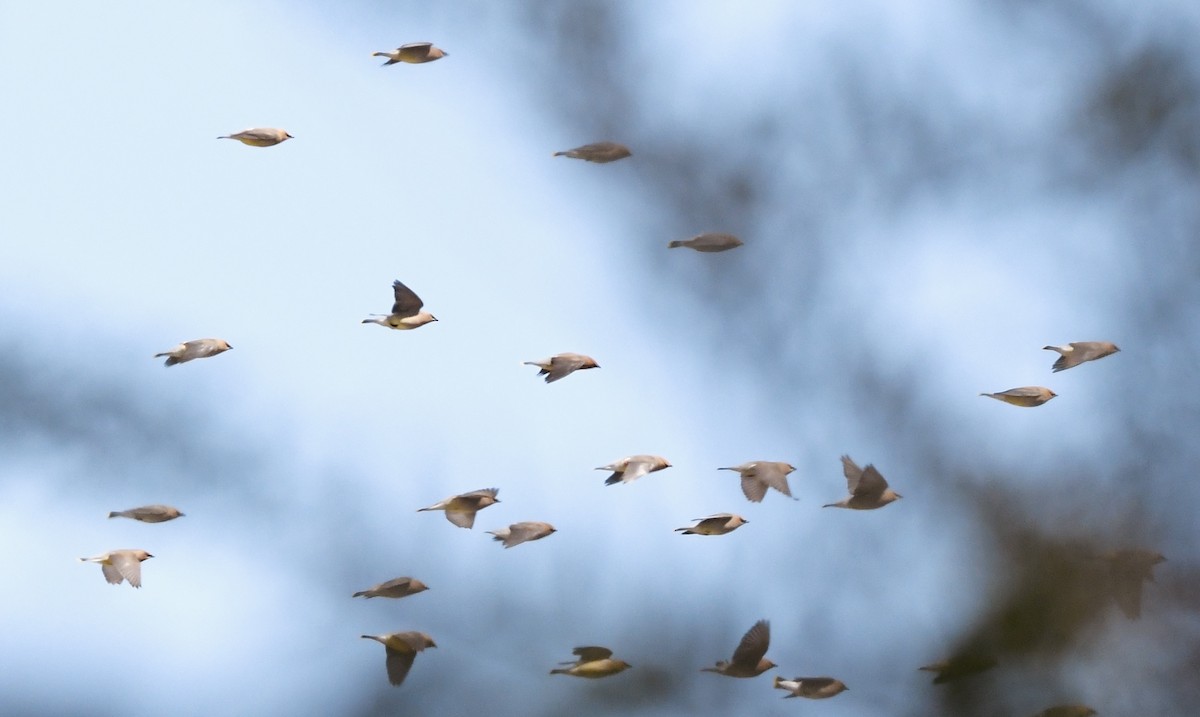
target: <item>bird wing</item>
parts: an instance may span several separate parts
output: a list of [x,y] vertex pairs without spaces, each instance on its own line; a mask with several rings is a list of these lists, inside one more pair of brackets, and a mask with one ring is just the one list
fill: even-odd
[[460,495],[459,498],[468,499],[476,499],[483,497],[495,498],[498,493],[498,488],[488,488],[474,491]]
[[856,496],[877,496],[883,493],[888,487],[888,483],[877,470],[873,465],[870,464],[863,469],[857,482],[851,489],[852,494]]
[[768,488],[767,484],[752,475],[748,471],[742,474],[741,481],[741,487],[744,494],[747,499],[752,502],[761,502],[764,498]]
[[620,480],[627,483],[649,474],[651,471],[652,465],[650,461],[644,460],[631,460],[621,472]]
[[432,42],[418,42],[416,43],[409,43],[402,45],[397,51],[406,50],[414,51],[419,50],[428,50],[432,48]]
[[844,475],[847,481],[848,490],[853,493],[863,473],[862,469],[847,455],[843,455],[841,459],[843,463],[843,469]]
[[402,649],[396,649],[391,645],[385,645],[386,651],[386,667],[390,684],[397,686],[402,684],[411,668],[416,656],[416,650],[405,642],[401,642],[398,646]]
[[556,381],[566,376],[582,367],[584,363],[583,357],[572,354],[553,356],[549,362],[550,368],[544,380],[548,383]]
[[745,634],[734,652],[731,660],[733,664],[751,667],[756,667],[765,655],[769,645],[770,635],[769,622],[765,620],[760,620]]
[[579,657],[578,664],[610,658],[613,653],[611,649],[599,646],[582,646],[574,648],[573,654]]
[[1041,390],[1037,387],[1020,387],[1000,392],[996,395],[1015,397],[1039,397],[1041,394]]
[[400,281],[396,279],[393,283],[395,301],[392,308],[392,314],[404,317],[416,315],[420,311],[423,306],[423,301],[410,289]]
[[[140,588],[141,584],[140,571],[140,561],[132,555],[127,553],[120,553],[109,558],[113,568],[126,580],[135,588]],[[120,582],[119,580],[115,581],[109,578],[109,582]],[[109,577],[106,569],[106,578]]]
[[455,511],[447,510],[444,514],[447,519],[453,524],[461,528],[472,529],[474,522],[476,513],[474,510],[466,511]]
[[111,584],[120,584],[124,578],[121,572],[113,565],[105,563],[101,563],[102,571],[107,582]]

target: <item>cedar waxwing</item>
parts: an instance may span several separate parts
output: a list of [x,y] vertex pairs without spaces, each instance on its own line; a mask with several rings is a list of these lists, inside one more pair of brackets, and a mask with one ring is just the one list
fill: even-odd
[[376,585],[363,591],[355,592],[351,597],[358,597],[362,596],[366,598],[382,597],[398,599],[425,591],[429,588],[421,581],[410,577],[398,577]]
[[1142,589],[1142,582],[1154,582],[1153,569],[1155,565],[1166,561],[1165,556],[1152,551],[1141,549],[1114,550],[1101,556],[1108,564],[1110,583],[1113,596],[1123,614],[1130,619],[1138,619],[1141,613]]
[[400,330],[410,330],[438,320],[431,314],[421,310],[424,302],[410,289],[397,279],[393,283],[394,295],[394,303],[390,315],[371,315],[379,317],[364,319],[362,323],[373,323],[390,328]]
[[743,678],[755,677],[777,665],[764,657],[769,645],[770,635],[769,622],[761,619],[743,636],[730,661],[718,661],[714,667],[701,669],[728,676]]
[[372,57],[385,57],[389,59],[381,66],[387,66],[401,62],[413,64],[418,64],[435,61],[449,54],[429,42],[406,43],[393,51],[381,51],[372,53]]
[[632,666],[621,660],[610,659],[613,651],[605,647],[593,646],[583,646],[574,648],[573,652],[579,659],[575,661],[567,661],[559,664],[572,666],[565,669],[557,668],[551,670],[549,674],[565,674],[580,677],[595,679],[601,678],[616,674]]
[[801,697],[812,699],[827,699],[849,689],[846,685],[839,680],[829,677],[797,677],[787,681],[777,675],[774,679],[774,687],[791,692],[783,699]]
[[753,461],[736,466],[719,468],[718,470],[728,470],[738,472],[741,477],[741,488],[747,499],[752,502],[762,502],[769,487],[774,488],[788,497],[792,497],[786,476],[797,469],[788,463],[767,461]]
[[1052,367],[1052,372],[1059,372],[1079,365],[1084,362],[1097,360],[1120,351],[1119,347],[1110,342],[1101,342],[1089,341],[1087,342],[1072,342],[1062,347],[1047,345],[1042,350],[1052,350],[1061,354]]
[[121,511],[115,511],[108,514],[109,519],[120,517],[128,518],[147,523],[159,523],[169,521],[185,515],[175,507],[163,505],[149,505]]
[[692,519],[698,521],[694,526],[675,529],[675,532],[681,532],[685,535],[693,534],[698,535],[725,535],[748,523],[743,517],[734,514],[722,513],[699,519]]
[[589,356],[572,353],[562,353],[540,361],[525,361],[522,365],[533,365],[539,367],[539,376],[546,375],[545,382],[550,383],[565,377],[577,370],[600,368],[595,360]]
[[138,549],[122,549],[108,552],[92,558],[78,558],[82,562],[93,562],[100,563],[104,577],[109,584],[118,585],[126,579],[133,588],[141,588],[141,562],[154,556],[144,550]]
[[1088,717],[1098,714],[1094,709],[1084,705],[1060,705],[1047,708],[1033,717]]
[[372,639],[384,645],[386,649],[386,667],[390,684],[397,686],[402,684],[413,664],[416,654],[427,648],[437,647],[429,635],[415,631],[402,632],[379,635],[361,635],[365,639]]
[[205,358],[217,355],[233,348],[225,340],[209,338],[184,342],[166,352],[155,354],[155,358],[167,356],[164,366],[171,366],[200,358]]
[[687,247],[699,252],[712,253],[725,251],[742,246],[743,242],[733,235],[721,233],[705,233],[686,240],[676,240],[669,242],[668,248]]
[[924,671],[937,673],[932,682],[934,685],[953,681],[983,672],[996,666],[997,662],[996,657],[986,654],[963,654],[923,666],[917,669]]
[[554,152],[554,156],[565,156],[569,158],[581,159],[596,163],[606,163],[616,161],[631,156],[631,151],[624,145],[608,141],[604,141],[585,145],[565,151]]
[[522,543],[536,540],[546,537],[555,532],[556,528],[549,523],[533,521],[513,523],[509,527],[487,532],[494,536],[494,540],[503,543],[506,550]]
[[469,529],[473,527],[476,512],[501,501],[496,498],[499,489],[489,488],[453,496],[431,506],[420,509],[416,512],[440,510],[445,512],[445,517],[453,524],[459,527]]
[[618,483],[629,483],[652,472],[671,467],[670,463],[662,457],[642,454],[624,458],[609,465],[596,468],[595,470],[602,470],[613,471],[612,475],[605,481],[605,485],[612,485]]
[[903,497],[889,488],[887,482],[873,465],[869,464],[864,468],[859,468],[849,456],[844,455],[841,459],[843,463],[843,470],[851,495],[843,500],[833,504],[828,504],[822,507],[835,507],[859,510],[868,510],[880,508]]
[[225,138],[237,140],[247,145],[257,147],[267,147],[277,145],[294,137],[282,129],[270,128],[251,128],[230,135],[218,137],[218,139]]
[[1058,395],[1046,387],[1019,387],[996,393],[980,393],[979,395],[993,398],[1019,407],[1034,407],[1042,405]]

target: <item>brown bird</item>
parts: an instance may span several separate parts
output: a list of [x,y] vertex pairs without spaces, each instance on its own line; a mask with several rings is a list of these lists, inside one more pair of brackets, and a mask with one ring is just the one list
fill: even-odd
[[1094,709],[1084,705],[1060,705],[1047,708],[1033,717],[1088,717],[1098,714]]
[[999,393],[980,393],[979,395],[993,398],[1019,407],[1038,407],[1058,395],[1046,387],[1034,387],[1030,386],[1010,389]]
[[641,454],[624,458],[609,465],[596,468],[596,470],[602,470],[613,471],[612,475],[605,481],[606,486],[618,483],[629,483],[652,472],[671,467],[670,463],[663,457]]
[[827,699],[849,689],[844,683],[839,680],[829,677],[797,677],[787,681],[777,675],[774,679],[774,687],[791,692],[783,699],[801,697],[812,699]]
[[743,242],[733,235],[721,233],[705,233],[686,240],[676,240],[669,242],[668,248],[687,247],[699,252],[712,253],[725,251],[742,246]]
[[397,279],[393,282],[394,296],[394,303],[390,315],[371,315],[376,318],[363,319],[362,323],[373,323],[393,329],[402,330],[410,330],[438,320],[430,313],[422,310],[423,302],[415,293]]
[[828,504],[822,507],[835,507],[859,510],[868,510],[880,508],[903,497],[890,489],[887,482],[872,464],[860,469],[849,456],[845,455],[841,457],[843,469],[851,495],[843,500],[833,504]]
[[282,129],[270,128],[251,128],[230,135],[217,137],[218,139],[225,138],[236,140],[249,146],[260,147],[274,146],[294,137]]
[[1100,557],[1107,562],[1112,593],[1117,605],[1125,616],[1130,619],[1139,619],[1141,612],[1143,582],[1154,582],[1153,567],[1166,561],[1165,557],[1157,552],[1141,549],[1125,549],[1106,553]]
[[540,361],[526,361],[523,365],[533,365],[539,367],[539,376],[545,375],[545,383],[550,383],[565,377],[577,370],[600,368],[595,360],[589,356],[572,353],[562,353]]
[[225,340],[221,339],[208,338],[189,341],[180,344],[166,352],[155,354],[154,358],[167,357],[164,365],[168,367],[195,359],[211,357],[233,348]]
[[788,475],[796,470],[794,466],[783,462],[761,461],[753,461],[736,466],[719,468],[719,470],[737,471],[741,477],[741,488],[747,499],[752,502],[761,502],[764,498],[768,488],[773,488],[791,498],[792,496],[787,480]]
[[409,631],[380,635],[361,635],[365,639],[372,639],[384,645],[386,650],[386,667],[390,684],[397,686],[402,684],[413,664],[416,654],[427,648],[433,648],[437,647],[431,637],[425,633],[414,631]]
[[502,542],[506,550],[522,543],[541,539],[555,532],[557,528],[546,522],[527,521],[512,524],[508,527],[488,532],[493,535],[495,541]]
[[141,562],[154,556],[144,550],[138,549],[122,549],[108,552],[92,558],[78,558],[82,562],[95,562],[101,565],[103,575],[109,584],[118,585],[126,579],[133,588],[141,588]]
[[918,670],[937,673],[932,684],[941,684],[953,681],[983,672],[996,666],[998,662],[994,656],[986,654],[963,654],[920,667]]
[[1113,354],[1120,351],[1119,347],[1110,342],[1103,342],[1090,341],[1086,342],[1072,342],[1065,346],[1061,347],[1049,345],[1042,348],[1058,352],[1060,356],[1052,366],[1052,372],[1059,372],[1079,365],[1084,362],[1096,360]]
[[616,161],[631,156],[631,151],[624,145],[609,141],[602,141],[563,151],[555,152],[553,156],[564,156],[596,163],[606,163]]
[[696,525],[689,527],[677,528],[674,532],[681,532],[685,535],[693,534],[700,535],[723,535],[731,532],[741,526],[748,523],[745,519],[738,515],[723,513],[700,519],[692,519],[698,521]]
[[109,519],[120,517],[128,518],[147,523],[159,523],[168,521],[186,515],[176,508],[164,505],[149,505],[121,511],[115,511],[108,514]]
[[726,676],[744,678],[755,677],[777,665],[764,657],[769,647],[770,633],[769,622],[761,619],[745,634],[734,652],[730,661],[718,661],[714,667],[702,668],[702,671],[714,672]]
[[613,651],[605,647],[593,646],[575,647],[572,653],[580,658],[575,661],[567,661],[559,664],[572,666],[565,669],[557,668],[551,670],[549,674],[563,674],[592,679],[597,679],[614,675],[632,666],[621,660],[610,659]]
[[366,598],[382,597],[399,599],[425,591],[429,588],[421,581],[410,577],[398,577],[376,585],[363,591],[355,592],[351,597],[358,597],[362,596]]
[[416,512],[431,511],[445,511],[445,517],[456,526],[469,529],[473,527],[476,512],[501,501],[496,498],[499,489],[489,488],[453,496],[431,506],[420,509]]
[[380,51],[371,53],[373,57],[385,57],[389,59],[381,66],[388,66],[401,62],[413,64],[418,64],[435,61],[450,54],[428,42],[407,43],[392,51]]

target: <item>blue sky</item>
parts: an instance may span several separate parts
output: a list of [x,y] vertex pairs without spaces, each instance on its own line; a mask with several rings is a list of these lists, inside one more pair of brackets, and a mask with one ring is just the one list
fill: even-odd
[[[99,714],[379,713],[397,710],[561,715],[568,705],[666,715],[738,708],[790,715],[768,683],[699,675],[761,617],[772,619],[780,673],[837,675],[852,691],[820,706],[827,715],[900,714],[935,700],[916,666],[942,657],[993,595],[1001,566],[964,495],[1001,475],[1015,514],[1050,533],[1152,541],[1183,571],[1196,532],[1186,511],[1146,509],[1163,496],[1194,497],[1196,488],[1169,480],[1191,453],[1147,456],[1139,440],[1187,435],[1192,410],[1183,392],[1143,383],[1197,334],[1185,315],[1164,334],[1149,324],[1159,278],[1185,263],[1196,176],[1168,139],[1196,135],[1171,124],[1150,151],[1115,169],[1078,124],[1106,72],[1151,46],[1178,51],[1186,79],[1200,66],[1174,30],[1200,21],[1184,2],[1153,11],[1111,2],[1093,13],[1120,41],[1097,42],[1066,11],[1002,10],[985,3],[760,4],[753,14],[719,3],[404,6],[199,3],[149,8],[119,1],[99,8],[44,2],[0,9],[0,85],[5,91],[0,314],[16,394],[0,469],[0,534],[23,555],[0,605],[5,667],[0,696],[29,714],[87,710]],[[1123,622],[1113,610],[1052,675],[1005,699],[1002,713],[1031,714],[1057,699],[1147,709],[1112,687],[1111,675],[1156,668],[1156,639],[1198,632],[1194,611]],[[906,499],[874,514],[817,509],[844,496],[840,454],[877,465]],[[747,504],[724,466],[755,459],[791,461],[796,500]],[[398,691],[385,686],[382,652],[359,633],[422,629],[438,640]],[[636,670],[593,686],[544,674],[579,644],[608,644]],[[142,591],[112,587],[73,558],[124,546],[150,549]],[[441,321],[412,333],[359,324],[389,307],[394,278],[410,285]],[[468,532],[416,509],[457,493],[496,485],[502,498]],[[1046,343],[1103,339],[1122,344],[1121,355],[1052,377]],[[596,467],[634,453],[662,454],[676,466],[627,486],[605,487]],[[594,355],[603,367],[546,387],[523,362],[566,350]],[[225,337],[233,352],[166,370],[150,356],[186,339]],[[551,152],[606,137],[630,143],[634,157],[608,166],[551,158]],[[350,593],[399,574],[422,578],[432,590],[397,603],[350,601]],[[370,52],[430,39],[450,53],[436,64],[382,68]],[[735,231],[747,245],[726,255],[667,252],[666,242],[705,231]],[[558,534],[505,552],[482,532],[521,520],[550,520]],[[727,538],[688,539],[671,532],[693,518],[730,510],[751,523]],[[1031,383],[1052,386],[1061,397],[1032,412],[978,398],[977,394]],[[617,20],[596,30],[613,52],[586,56],[584,35],[546,34],[579,11]],[[104,520],[106,512],[157,501],[178,505],[188,516],[163,526]],[[266,150],[214,138],[251,126],[285,127],[296,139]],[[1148,526],[1096,528],[1106,515],[1152,513]],[[1146,467],[1148,499],[1137,499],[1125,470]],[[1148,227],[1165,238],[1163,253],[1139,251]],[[1195,116],[1190,93],[1169,118]]]

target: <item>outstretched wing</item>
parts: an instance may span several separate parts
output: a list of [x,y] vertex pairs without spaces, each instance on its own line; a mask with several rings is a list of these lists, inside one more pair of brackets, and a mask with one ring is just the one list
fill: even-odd
[[396,280],[393,284],[395,301],[392,310],[392,314],[404,317],[413,316],[417,314],[423,306],[423,301],[410,289],[400,281]]

